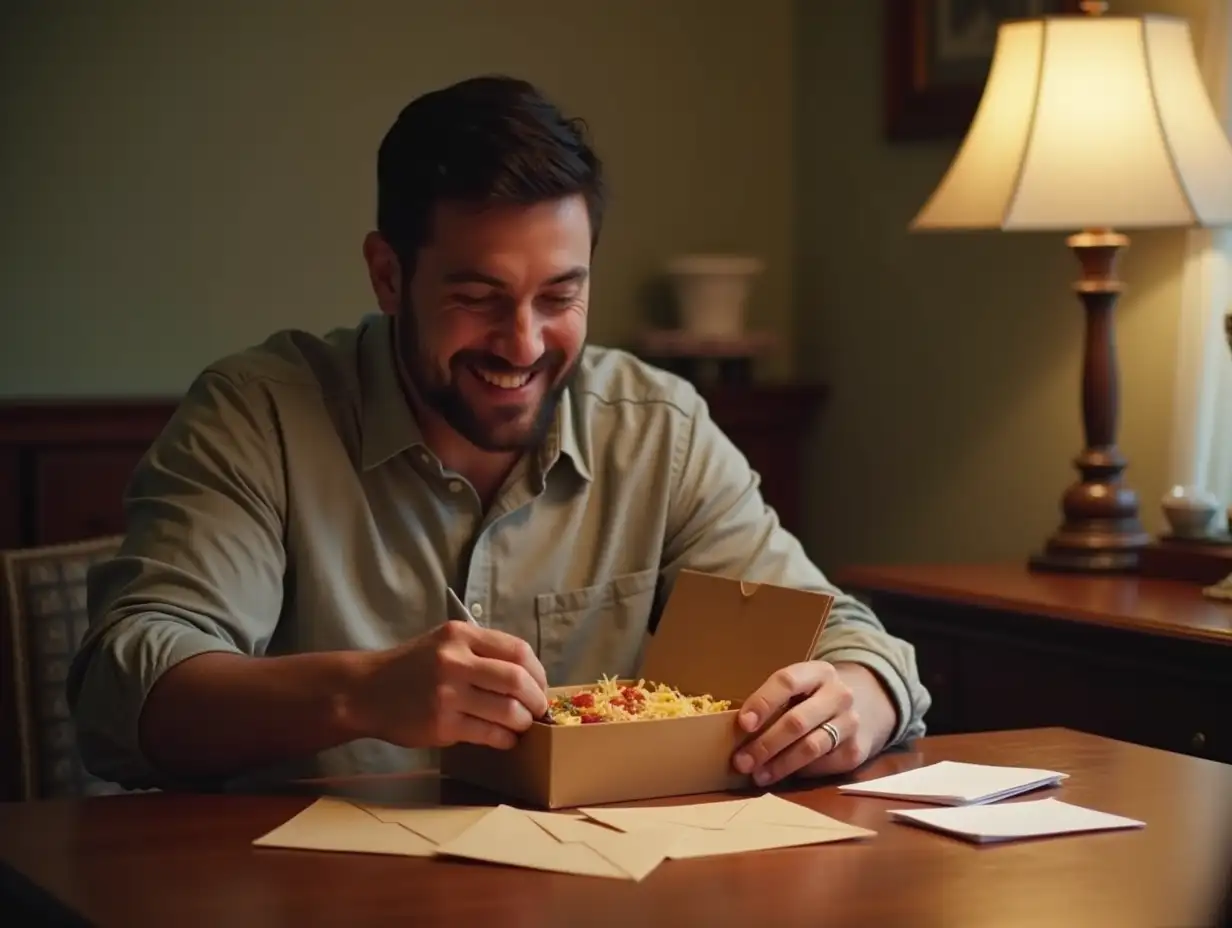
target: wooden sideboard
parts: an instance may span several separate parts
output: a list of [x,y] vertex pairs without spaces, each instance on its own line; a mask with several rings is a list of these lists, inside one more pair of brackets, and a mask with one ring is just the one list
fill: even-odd
[[123,531],[122,494],[130,474],[175,409],[175,399],[131,399],[7,401],[0,403],[0,548],[26,547],[72,541]]
[[833,572],[835,581],[869,603],[890,631],[915,645],[921,676],[935,701],[926,718],[930,734],[1061,726],[1232,764],[1232,604],[1205,599],[1198,583],[1131,576],[1094,576],[1032,572],[1022,565],[960,565],[862,566]]
[[[176,398],[123,399],[0,401],[0,548],[29,547],[123,532],[122,494],[133,468],[167,422],[175,408]],[[703,389],[715,420],[745,453],[762,478],[764,495],[788,528],[799,533],[803,525],[803,445],[812,417],[821,407],[827,394],[823,386],[785,384]]]

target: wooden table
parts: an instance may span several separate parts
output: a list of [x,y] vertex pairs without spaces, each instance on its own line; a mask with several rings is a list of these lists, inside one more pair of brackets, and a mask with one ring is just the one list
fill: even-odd
[[[1061,729],[925,738],[909,749],[883,755],[853,778],[867,779],[946,759],[1045,767],[1071,773],[1064,785],[1023,799],[1048,795],[1148,822],[1144,829],[982,847],[886,820],[886,810],[911,804],[839,795],[832,784],[779,793],[829,815],[878,831],[867,841],[664,863],[640,884],[460,862],[252,848],[250,842],[306,806],[306,795],[232,796],[148,795],[0,805],[0,861],[9,864],[8,887],[19,882],[102,926],[290,926],[379,924],[529,926],[845,925],[980,926],[1193,926],[1210,924],[1226,890],[1232,847],[1232,767]],[[329,791],[381,799],[442,789],[437,780],[422,777],[337,783]]]
[[914,644],[922,678],[935,700],[926,718],[931,734],[1063,726],[1232,764],[1232,604],[1202,597],[1200,584],[1132,576],[1102,576],[1033,572],[1018,564],[854,566],[835,573],[836,583],[867,600],[889,630]]

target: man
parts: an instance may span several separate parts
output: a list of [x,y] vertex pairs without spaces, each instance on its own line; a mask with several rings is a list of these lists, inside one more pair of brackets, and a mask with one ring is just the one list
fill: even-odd
[[[835,590],[763,503],[754,474],[689,384],[619,352],[586,346],[591,261],[603,220],[603,171],[578,122],[566,119],[529,84],[496,77],[470,80],[416,99],[402,112],[378,151],[378,229],[365,237],[363,252],[380,314],[323,338],[289,331],[205,369],[132,478],[127,497],[128,533],[121,552],[90,575],[91,626],[67,681],[84,761],[95,774],[134,787],[403,770],[433,761],[432,749],[462,741],[507,748],[546,709],[545,686],[635,673],[647,632],[681,568],[836,593],[838,598],[814,659],[784,668],[750,696],[738,720],[758,738],[732,762],[760,782],[848,771],[891,744],[921,734],[928,701],[909,645],[889,636],[865,606]],[[450,587],[463,598],[475,622],[445,622]],[[769,726],[762,723],[792,701],[795,706]]]

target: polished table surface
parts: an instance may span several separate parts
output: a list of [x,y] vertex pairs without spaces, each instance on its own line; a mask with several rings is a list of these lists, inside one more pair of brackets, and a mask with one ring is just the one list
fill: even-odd
[[[554,874],[467,862],[255,848],[249,843],[302,809],[318,791],[363,797],[473,801],[477,796],[429,776],[308,785],[304,795],[135,795],[84,800],[0,804],[0,861],[8,866],[2,886],[84,916],[82,923],[123,926],[289,926],[378,924],[528,926],[772,925],[975,926],[1195,926],[1212,924],[1227,891],[1232,853],[1232,766],[1059,729],[930,737],[876,759],[852,777],[778,793],[832,816],[879,832],[863,841],[664,863],[640,883]],[[1063,785],[1011,801],[1049,796],[1146,821],[1144,829],[979,846],[887,820],[886,810],[913,804],[840,795],[836,783],[898,772],[945,759],[1048,768],[1071,774]]]

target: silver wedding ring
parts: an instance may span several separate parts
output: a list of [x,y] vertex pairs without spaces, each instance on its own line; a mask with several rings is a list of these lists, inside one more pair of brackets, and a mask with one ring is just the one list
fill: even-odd
[[831,752],[840,744],[840,734],[837,728],[830,721],[822,723],[820,727],[823,730],[831,737],[832,741]]

